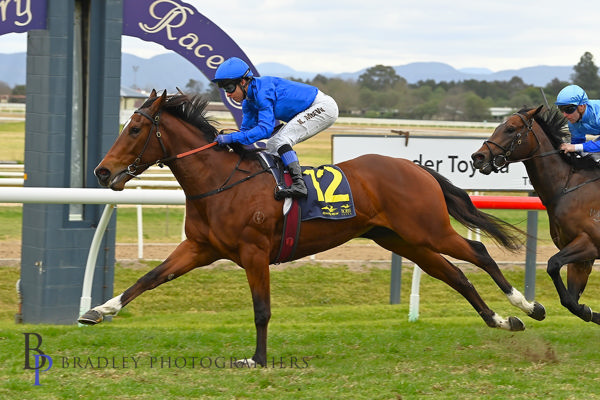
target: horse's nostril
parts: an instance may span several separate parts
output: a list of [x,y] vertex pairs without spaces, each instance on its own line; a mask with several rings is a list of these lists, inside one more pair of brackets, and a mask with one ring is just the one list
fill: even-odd
[[106,168],[102,167],[95,169],[94,173],[101,184],[105,182],[109,179],[110,175],[110,171]]
[[95,175],[98,177],[100,177],[104,176],[109,175],[109,173],[108,169],[104,168],[99,168],[95,170]]
[[485,161],[486,157],[487,156],[483,153],[479,152],[480,153],[475,153],[472,155],[472,159],[475,161],[477,161],[481,162]]
[[485,157],[484,156],[482,153],[473,153],[471,156],[473,162],[473,166],[478,169],[483,165]]

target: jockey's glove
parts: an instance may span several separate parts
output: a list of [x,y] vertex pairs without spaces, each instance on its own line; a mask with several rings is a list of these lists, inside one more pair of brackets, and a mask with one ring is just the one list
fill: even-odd
[[215,141],[221,146],[225,146],[230,144],[233,143],[233,139],[231,134],[221,134],[216,136]]

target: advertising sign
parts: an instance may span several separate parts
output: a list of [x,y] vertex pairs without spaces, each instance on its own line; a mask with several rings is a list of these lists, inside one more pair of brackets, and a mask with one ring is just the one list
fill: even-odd
[[447,178],[455,185],[465,190],[482,191],[534,191],[523,164],[521,162],[507,165],[498,172],[488,175],[484,175],[474,168],[471,158],[471,154],[480,148],[485,138],[472,138],[429,136],[411,136],[406,144],[405,137],[397,136],[332,135],[332,159],[335,164],[362,155],[371,153],[407,159],[435,170]]

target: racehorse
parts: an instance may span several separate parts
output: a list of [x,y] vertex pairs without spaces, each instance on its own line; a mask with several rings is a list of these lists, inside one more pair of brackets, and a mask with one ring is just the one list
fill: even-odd
[[[514,114],[496,128],[492,135],[472,157],[475,167],[485,174],[496,171],[508,163],[521,162],[525,165],[531,183],[547,210],[552,240],[560,250],[548,260],[547,271],[552,280],[560,298],[561,304],[571,312],[585,321],[592,321],[600,325],[600,313],[592,312],[591,308],[583,304],[579,304],[579,300],[586,286],[595,259],[600,257],[600,206],[598,198],[600,191],[600,171],[594,161],[561,152],[559,147],[568,133],[565,129],[565,119],[558,109],[542,111],[541,106],[536,109],[524,109]],[[567,264],[567,286],[566,288],[559,272]]]
[[[143,105],[132,115],[113,145],[95,170],[99,183],[114,190],[123,190],[126,182],[155,163],[168,165],[186,195],[185,240],[159,265],[118,296],[90,310],[79,318],[80,323],[93,324],[100,323],[105,315],[113,315],[143,292],[220,259],[231,260],[245,270],[253,299],[256,333],[256,350],[250,362],[264,365],[267,359],[267,326],[271,316],[269,267],[276,259],[283,229],[282,202],[274,199],[275,179],[257,161],[256,153],[237,146],[231,151],[213,145],[218,128],[205,114],[206,101],[196,96],[156,94],[154,90]],[[411,161],[376,155],[367,155],[338,164],[349,181],[356,210],[355,217],[336,221],[313,219],[302,223],[293,260],[338,246],[356,237],[369,238],[385,248],[415,262],[428,274],[445,282],[465,297],[489,326],[515,331],[524,329],[524,323],[517,317],[502,318],[489,308],[463,273],[441,254],[471,262],[486,271],[514,305],[536,320],[545,318],[545,308],[537,302],[529,302],[507,281],[482,243],[465,239],[452,228],[449,214],[469,228],[479,228],[508,249],[516,249],[521,245],[516,228],[476,209],[465,191],[456,187],[435,171],[418,166]]]

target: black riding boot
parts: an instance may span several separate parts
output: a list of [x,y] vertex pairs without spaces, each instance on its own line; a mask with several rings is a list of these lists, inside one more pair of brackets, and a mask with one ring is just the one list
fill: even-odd
[[289,172],[292,179],[292,185],[288,188],[284,188],[277,191],[276,194],[277,199],[282,199],[286,197],[298,198],[307,197],[307,189],[303,179],[300,165],[298,161],[290,163],[287,167]]

